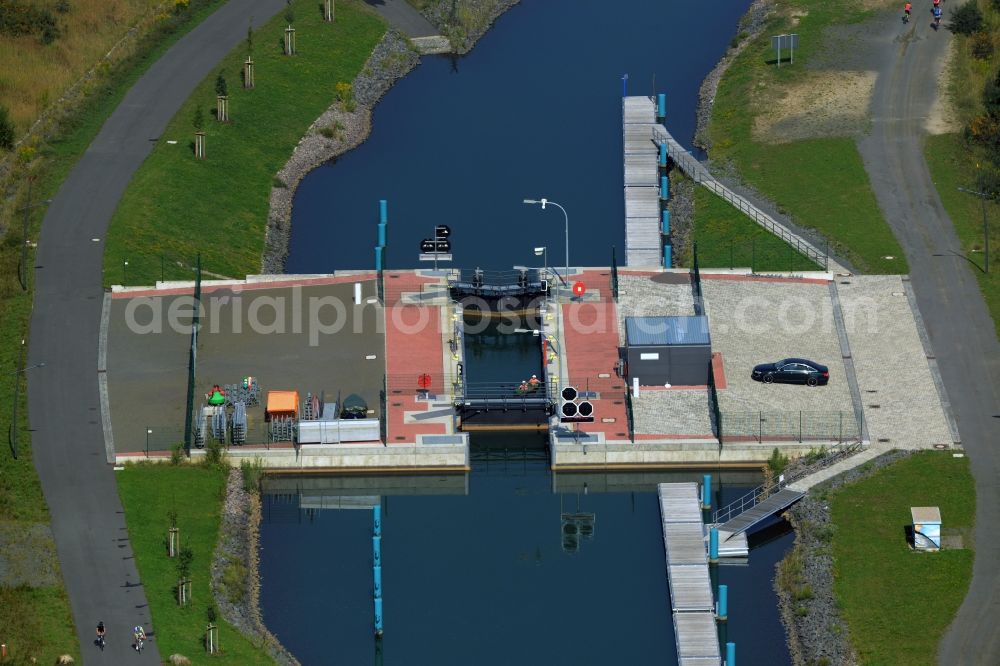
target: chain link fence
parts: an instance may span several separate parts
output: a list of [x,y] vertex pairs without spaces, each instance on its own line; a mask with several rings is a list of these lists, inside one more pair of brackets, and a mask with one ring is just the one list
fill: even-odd
[[732,441],[755,441],[759,442],[782,441],[793,441],[802,442],[811,441],[836,442],[859,441],[862,436],[861,426],[853,412],[845,411],[723,411],[718,414],[719,426],[719,434],[723,442]]

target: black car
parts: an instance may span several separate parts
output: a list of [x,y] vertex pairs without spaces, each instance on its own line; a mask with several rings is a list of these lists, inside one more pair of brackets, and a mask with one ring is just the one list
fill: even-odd
[[776,382],[805,384],[809,386],[826,385],[829,380],[829,369],[825,366],[802,358],[789,358],[773,363],[761,364],[754,367],[751,375],[752,379],[766,383]]

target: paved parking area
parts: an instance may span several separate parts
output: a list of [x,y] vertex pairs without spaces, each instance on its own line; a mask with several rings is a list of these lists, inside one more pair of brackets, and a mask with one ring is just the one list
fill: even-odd
[[635,422],[635,431],[637,435],[662,435],[674,438],[713,438],[709,395],[706,389],[661,390],[655,389],[642,389],[638,397],[633,399],[633,411]]
[[[790,280],[703,276],[702,283],[706,309],[710,321],[712,350],[721,353],[728,387],[719,391],[720,411],[725,412],[769,411],[778,412],[824,412],[843,411],[853,415],[853,404],[833,314],[833,307],[828,282],[822,281]],[[750,375],[753,365],[780,360],[787,357],[803,357],[828,366],[831,374],[829,386],[811,388],[799,385],[765,384],[751,380]]]
[[838,281],[837,286],[860,391],[864,413],[872,443],[894,448],[928,448],[938,444],[952,444],[953,436],[907,294],[908,289],[901,276],[853,276],[850,280]]
[[[378,413],[385,363],[385,343],[378,303],[367,303],[375,294],[375,281],[364,281],[362,305],[354,306],[354,277],[346,276],[339,283],[235,290],[228,288],[208,290],[202,295],[204,312],[199,339],[195,407],[213,384],[238,383],[243,376],[255,376],[265,394],[268,389],[298,390],[302,401],[307,391],[317,393],[324,391],[329,402],[356,392]],[[151,297],[130,295],[126,292],[114,294],[108,325],[107,374],[113,434],[117,452],[141,451],[145,448],[147,428],[152,430],[150,450],[163,450],[183,440],[190,332],[175,329],[169,323],[171,307],[180,308],[185,294]],[[251,432],[263,421],[263,407],[248,410]],[[161,326],[153,326],[153,312],[162,313]],[[178,324],[190,324],[190,317],[176,316]],[[339,331],[332,331],[339,319]]]

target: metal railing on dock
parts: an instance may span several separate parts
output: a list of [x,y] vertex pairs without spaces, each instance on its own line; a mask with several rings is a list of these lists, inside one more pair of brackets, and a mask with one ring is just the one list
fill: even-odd
[[776,236],[824,270],[833,270],[837,272],[851,272],[830,258],[827,252],[821,251],[813,245],[787,228],[759,209],[745,198],[734,192],[713,178],[710,172],[673,138],[662,125],[652,127],[652,141],[658,145],[665,145],[667,154],[672,162],[697,183],[702,185],[735,207],[768,232]]

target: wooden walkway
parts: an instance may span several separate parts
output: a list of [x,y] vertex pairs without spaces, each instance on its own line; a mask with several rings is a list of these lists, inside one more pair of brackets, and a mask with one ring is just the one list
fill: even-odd
[[624,188],[626,227],[626,265],[630,267],[661,267],[663,262],[661,247],[658,157],[658,145],[652,141],[652,134],[655,123],[655,105],[649,97],[624,97],[623,103]]
[[[691,178],[724,199],[770,233],[774,234],[818,265],[819,269],[848,274],[852,271],[830,258],[827,254],[762,211],[747,200],[714,179],[709,171],[672,137],[665,127],[655,122],[655,101],[648,96],[623,97],[623,120],[624,134],[627,266],[662,265],[659,247],[654,261],[649,247],[653,232],[659,244],[658,172],[657,163],[659,144],[666,143],[668,158]],[[651,202],[656,203],[655,217],[649,217]]]
[[676,646],[679,666],[720,665],[721,655],[716,625],[714,597],[710,579],[698,487],[694,482],[658,484],[658,489]]
[[741,513],[734,518],[718,526],[720,543],[736,535],[742,534],[757,524],[776,513],[786,508],[803,497],[806,493],[799,491],[785,488],[758,503],[751,508]]

